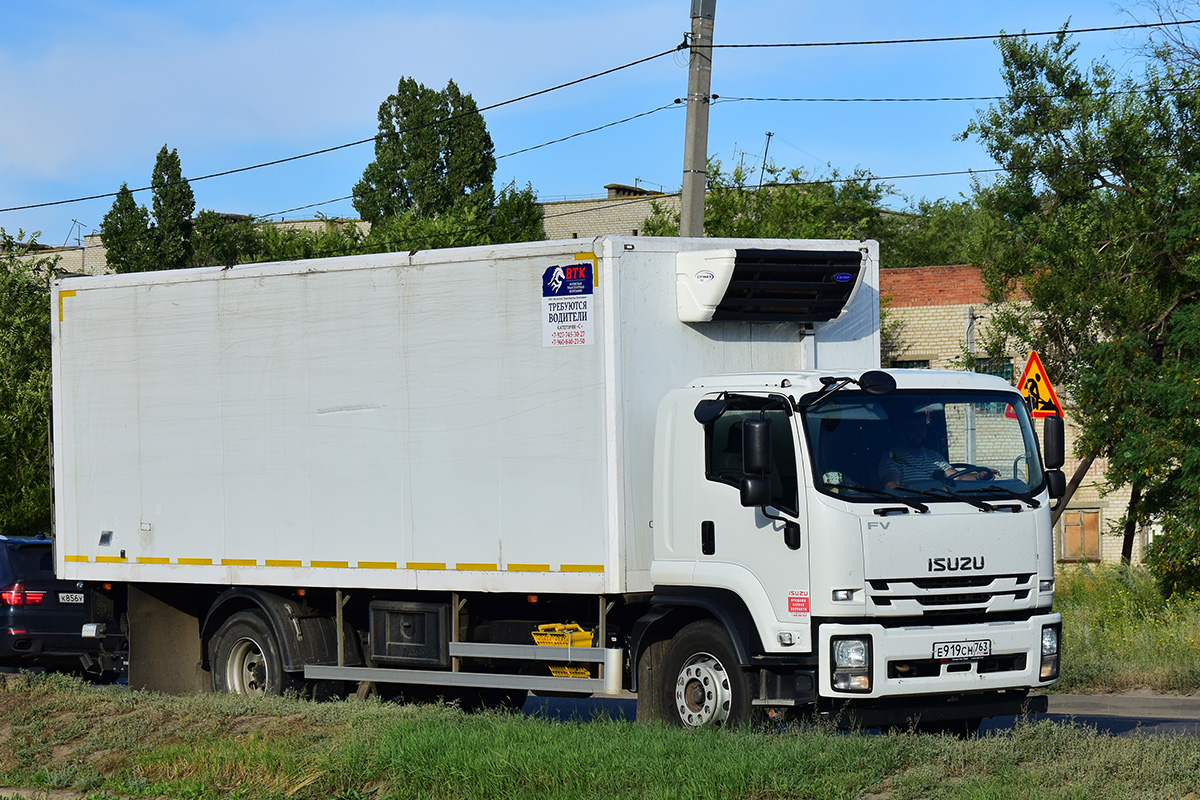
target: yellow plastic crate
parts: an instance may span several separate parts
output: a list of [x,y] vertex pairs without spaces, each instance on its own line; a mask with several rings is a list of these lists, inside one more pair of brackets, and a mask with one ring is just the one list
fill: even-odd
[[557,677],[586,678],[592,677],[590,668],[560,665],[549,665],[549,669],[552,676]]
[[594,635],[592,631],[585,630],[578,624],[566,624],[553,623],[538,626],[538,631],[531,633],[537,645],[550,646],[562,646],[591,647]]

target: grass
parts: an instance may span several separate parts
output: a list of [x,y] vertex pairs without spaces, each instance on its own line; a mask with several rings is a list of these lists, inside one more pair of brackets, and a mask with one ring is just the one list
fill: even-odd
[[[867,798],[871,800],[922,798],[1200,798],[1200,741],[1192,737],[1112,736],[1076,725],[1025,722],[1008,731],[968,741],[903,733],[872,737],[798,725],[776,730],[696,733],[619,721],[561,722],[498,714],[468,715],[449,705],[408,706],[355,701],[314,703],[291,698],[250,699],[227,696],[172,697],[89,686],[71,677],[51,675],[0,676],[0,786],[99,798],[133,797],[388,800],[395,798],[517,798],[588,800],[595,798]],[[1200,690],[1200,599],[1160,597],[1147,574],[1137,569],[1079,567],[1057,575],[1057,606],[1064,616],[1064,660],[1058,692],[1100,692],[1147,688],[1168,693]]]
[[919,798],[1179,798],[1200,787],[1200,743],[1189,737],[1111,737],[1086,728],[1045,722],[1020,724],[1011,731],[970,741],[911,734],[867,736],[796,726],[777,730],[695,733],[618,721],[561,722],[498,714],[468,715],[450,706],[406,706],[355,701],[315,703],[286,698],[250,700],[225,696],[171,697],[90,686],[60,675],[13,677],[0,687],[0,786],[69,791],[98,798],[129,797],[385,800],[392,798],[536,798],[540,800],[610,798],[868,798],[876,800]]
[[1056,578],[1056,607],[1064,618],[1062,673],[1055,690],[1062,692],[1119,692],[1145,687],[1162,693],[1191,693],[1200,690],[1200,597],[1162,598],[1146,570],[1119,566],[1077,566],[1060,571]]

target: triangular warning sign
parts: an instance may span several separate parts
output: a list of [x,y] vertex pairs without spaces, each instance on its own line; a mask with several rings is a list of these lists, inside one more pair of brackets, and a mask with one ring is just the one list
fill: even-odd
[[1018,383],[1018,388],[1024,397],[1033,417],[1040,418],[1051,416],[1063,416],[1062,406],[1040,360],[1036,351],[1031,351],[1028,361]]

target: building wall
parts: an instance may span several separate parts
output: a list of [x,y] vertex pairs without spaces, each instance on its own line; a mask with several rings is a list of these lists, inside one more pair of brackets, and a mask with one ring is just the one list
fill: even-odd
[[547,239],[590,238],[601,235],[642,235],[645,219],[652,213],[651,202],[670,211],[678,212],[682,203],[678,195],[643,195],[584,200],[543,203],[543,227]]
[[[969,343],[973,332],[975,342],[982,343],[996,308],[988,306],[980,270],[974,266],[881,269],[881,294],[888,304],[887,319],[894,325],[892,350],[885,358],[885,366],[927,366],[934,369],[961,369],[971,351]],[[1074,555],[1068,541],[1073,538],[1077,545],[1096,543],[1100,561],[1119,562],[1124,538],[1115,526],[1124,514],[1130,495],[1129,486],[1106,491],[1103,460],[1095,461],[1074,495],[1055,530],[1056,559],[1065,560]],[[1066,422],[1068,456],[1064,469],[1069,481],[1081,461],[1074,456],[1075,431],[1072,423],[1072,400],[1057,386],[1056,393],[1063,406]],[[1015,384],[1025,366],[1029,353],[1012,351],[1004,355],[1011,363],[1011,382]],[[1134,561],[1139,562],[1147,533],[1140,531],[1135,542]],[[974,354],[983,357],[983,346],[979,343]]]

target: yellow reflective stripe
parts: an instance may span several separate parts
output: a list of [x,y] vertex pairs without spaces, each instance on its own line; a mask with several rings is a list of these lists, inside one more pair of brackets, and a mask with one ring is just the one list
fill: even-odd
[[75,290],[70,290],[66,291],[59,292],[58,312],[59,310],[59,320],[61,323],[64,319],[64,308],[63,299],[69,297],[73,297],[77,294]]
[[[403,568],[411,570],[447,570],[446,562],[408,562],[402,565],[391,561],[359,561],[355,567],[359,569],[392,569]],[[194,558],[185,557],[176,559],[176,564],[191,566],[208,566],[218,563],[223,566],[257,566],[259,562],[255,559],[235,558],[224,558],[217,562],[210,558]],[[502,568],[506,572],[549,572],[554,571],[549,563],[509,563]],[[602,573],[606,570],[602,564],[562,564],[557,571],[565,573]],[[461,571],[497,571],[501,569],[497,563],[473,562],[460,562],[453,565],[453,569]],[[304,568],[304,561],[297,559],[266,559],[263,563],[266,567]],[[350,568],[350,561],[314,560],[308,565],[313,568]],[[168,565],[172,560],[167,557],[138,556],[134,561],[139,564],[156,565]],[[95,556],[95,563],[130,563],[130,559],[117,556]],[[66,563],[91,563],[88,555],[64,555]]]

